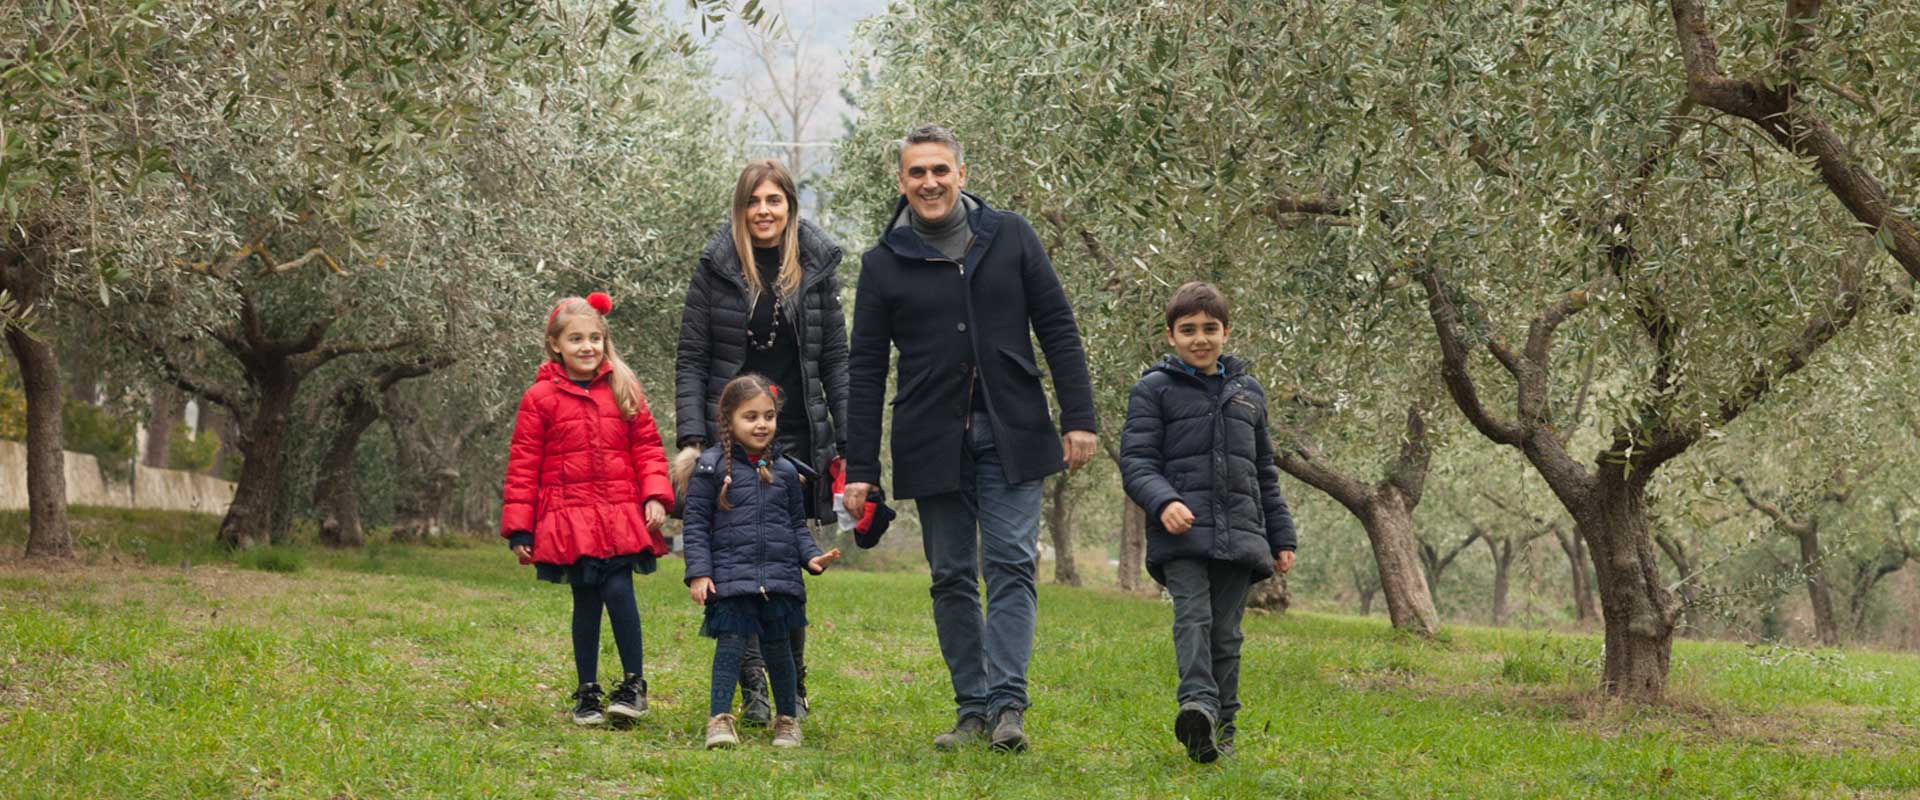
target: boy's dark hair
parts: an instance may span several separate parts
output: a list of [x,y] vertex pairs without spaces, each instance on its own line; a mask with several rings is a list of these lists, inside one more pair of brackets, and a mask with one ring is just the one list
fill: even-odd
[[1166,305],[1165,316],[1168,329],[1172,330],[1177,319],[1197,313],[1204,313],[1219,320],[1223,327],[1230,325],[1230,302],[1214,285],[1200,281],[1190,281],[1178,287]]

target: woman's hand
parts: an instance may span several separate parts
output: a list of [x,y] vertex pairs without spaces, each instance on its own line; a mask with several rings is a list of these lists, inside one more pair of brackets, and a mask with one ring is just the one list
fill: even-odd
[[841,557],[841,550],[836,548],[812,559],[807,564],[808,570],[813,574],[817,575],[821,574],[835,561]]
[[648,500],[644,507],[646,525],[649,530],[657,533],[667,517],[667,511],[663,503],[658,500]]

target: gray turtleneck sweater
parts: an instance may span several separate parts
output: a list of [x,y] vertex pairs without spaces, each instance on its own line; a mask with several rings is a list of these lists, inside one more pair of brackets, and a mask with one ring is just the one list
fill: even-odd
[[947,257],[956,261],[962,260],[972,237],[969,221],[970,211],[975,204],[971,199],[961,194],[961,202],[955,204],[945,218],[935,221],[922,220],[909,206],[900,220],[896,221],[895,228],[910,224],[923,240]]

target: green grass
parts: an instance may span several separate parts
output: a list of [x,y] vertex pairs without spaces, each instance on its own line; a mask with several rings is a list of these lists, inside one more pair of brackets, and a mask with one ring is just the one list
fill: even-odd
[[[1876,797],[1920,795],[1920,658],[1862,651],[1803,652],[1683,641],[1676,650],[1671,703],[1653,708],[1603,703],[1589,693],[1601,649],[1597,638],[1453,626],[1436,642],[1409,638],[1374,620],[1312,614],[1248,617],[1239,758],[1210,767],[1188,763],[1170,734],[1175,679],[1165,602],[1043,585],[1029,724],[1037,747],[1026,755],[933,752],[927,741],[950,721],[950,692],[931,626],[924,574],[837,571],[811,583],[810,683],[817,703],[800,752],[773,752],[761,731],[736,752],[700,750],[710,650],[671,561],[639,583],[653,712],[632,730],[575,730],[565,718],[571,679],[565,588],[535,582],[496,542],[341,552],[299,548],[234,561],[199,545],[215,525],[206,517],[82,512],[90,554],[70,567],[0,567],[0,795],[11,797],[1429,797]],[[0,552],[18,556],[21,519],[0,514]],[[619,670],[610,635],[603,636],[602,675]]]

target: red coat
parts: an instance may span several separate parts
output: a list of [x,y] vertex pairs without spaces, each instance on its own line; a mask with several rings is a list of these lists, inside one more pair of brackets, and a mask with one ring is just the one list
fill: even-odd
[[534,532],[533,558],[536,562],[569,565],[582,556],[606,558],[649,550],[657,557],[670,552],[661,534],[646,528],[642,505],[655,499],[672,509],[673,493],[660,437],[644,399],[632,420],[623,419],[610,384],[610,366],[604,362],[588,390],[570,381],[562,364],[550,361],[541,364],[534,383],[522,396],[512,434],[504,487],[501,532],[506,537],[517,531]]

